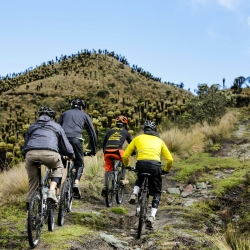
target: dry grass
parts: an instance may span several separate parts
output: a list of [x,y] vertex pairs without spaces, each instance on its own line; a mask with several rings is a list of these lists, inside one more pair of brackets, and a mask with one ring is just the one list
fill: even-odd
[[196,125],[199,127],[196,129],[200,129],[202,133],[206,136],[206,138],[212,139],[215,142],[219,140],[217,139],[224,138],[229,138],[230,135],[235,126],[235,124],[237,120],[237,113],[235,112],[229,112],[223,116],[219,124],[214,126],[209,126],[209,125],[205,123],[204,126]]
[[204,148],[204,137],[202,133],[198,130],[188,131],[182,131],[176,128],[171,129],[171,130],[164,132],[160,135],[161,139],[164,141],[171,153],[173,153],[178,156],[178,157],[183,158],[198,152],[202,152]]
[[1,193],[0,195],[6,198],[7,198],[14,195],[17,196],[25,194],[27,191],[28,183],[28,179],[24,163],[21,163],[21,164],[12,168],[8,171],[1,173],[0,178],[0,187]]

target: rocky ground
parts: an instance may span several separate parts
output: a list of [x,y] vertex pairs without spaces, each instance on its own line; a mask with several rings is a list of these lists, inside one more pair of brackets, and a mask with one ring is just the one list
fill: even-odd
[[[215,234],[225,225],[225,219],[229,216],[232,221],[238,221],[239,215],[233,211],[240,206],[239,195],[244,190],[239,187],[233,190],[222,199],[218,200],[218,212],[207,216],[207,214],[194,214],[191,205],[200,201],[217,199],[210,191],[212,188],[208,181],[188,184],[183,184],[172,180],[175,171],[171,171],[171,174],[163,177],[163,189],[162,200],[157,215],[154,227],[154,231],[148,231],[144,229],[140,240],[136,240],[137,226],[137,217],[135,217],[135,206],[129,204],[128,200],[132,191],[131,186],[127,186],[123,204],[119,205],[114,202],[113,207],[121,207],[129,209],[127,214],[117,214],[110,211],[110,208],[106,208],[104,198],[85,197],[83,191],[83,196],[78,206],[73,208],[72,213],[67,214],[65,225],[72,225],[74,214],[82,212],[89,212],[101,217],[104,213],[107,218],[107,224],[97,229],[94,229],[94,233],[89,236],[84,236],[84,241],[81,242],[76,240],[70,242],[71,250],[76,250],[80,249],[87,250],[91,249],[96,250],[112,250],[110,249],[127,250],[134,249],[139,250],[148,249],[153,250],[164,249],[168,250],[181,249],[214,249],[209,247],[209,244],[204,235]],[[230,141],[223,143],[220,151],[216,152],[215,157],[224,157],[233,156],[245,159],[250,158],[249,144],[245,138],[247,124],[241,124]],[[225,178],[233,172],[233,170],[226,170],[216,173],[218,178]],[[36,249],[50,249],[42,241]],[[83,225],[89,223],[88,219],[84,219]]]

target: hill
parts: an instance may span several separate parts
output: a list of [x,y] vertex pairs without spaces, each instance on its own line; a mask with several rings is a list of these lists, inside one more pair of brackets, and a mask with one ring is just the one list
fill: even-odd
[[38,66],[34,69],[28,69],[24,72],[18,73],[14,73],[0,78],[0,112],[1,110],[0,121],[1,126],[0,135],[0,154],[5,165],[12,163],[17,163],[21,157],[20,152],[23,142],[23,136],[28,126],[36,120],[38,109],[42,106],[51,106],[57,113],[57,117],[62,112],[68,109],[71,100],[75,97],[80,97],[85,100],[87,106],[86,110],[93,120],[95,126],[98,131],[106,130],[111,127],[115,117],[121,113],[125,115],[129,118],[129,130],[133,133],[141,124],[145,119],[154,119],[158,124],[165,120],[175,120],[177,116],[181,116],[185,111],[185,103],[194,95],[183,89],[183,86],[168,82],[162,83],[160,78],[155,77],[150,73],[135,65],[131,68],[125,58],[112,52],[98,50],[98,52],[83,51],[71,56],[62,56],[58,59],[49,61]]

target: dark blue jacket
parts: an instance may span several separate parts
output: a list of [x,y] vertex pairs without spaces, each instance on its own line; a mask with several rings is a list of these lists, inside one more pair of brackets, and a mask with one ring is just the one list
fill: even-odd
[[24,157],[29,150],[51,150],[57,152],[70,158],[74,158],[75,157],[73,149],[67,138],[63,129],[59,124],[51,120],[50,116],[43,115],[38,118],[38,120],[29,127],[25,137],[24,147],[23,148],[22,153]]

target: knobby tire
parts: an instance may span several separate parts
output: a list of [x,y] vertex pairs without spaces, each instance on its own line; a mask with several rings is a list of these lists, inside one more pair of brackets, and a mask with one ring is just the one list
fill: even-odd
[[52,232],[53,230],[54,232],[55,224],[55,204],[53,204],[50,202],[48,202],[47,205],[48,221],[47,220],[48,226],[48,230]]
[[106,205],[107,207],[111,207],[113,203],[114,187],[114,177],[113,172],[110,172],[110,173],[107,180],[106,185],[106,190],[105,197]]
[[140,207],[139,220],[137,234],[137,239],[140,239],[143,225],[146,219],[147,207],[147,193],[142,191],[141,193],[142,194],[138,196],[140,197],[139,199],[139,205]]
[[38,191],[36,191],[33,195],[30,201],[28,212],[28,216],[27,227],[28,237],[29,243],[31,248],[35,248],[39,243],[40,241],[40,237],[42,229],[42,219],[41,210],[42,202],[41,197]]
[[70,212],[72,204],[72,199],[73,195],[71,191],[70,190],[70,185],[68,181],[66,179],[62,185],[60,196],[59,206],[58,213],[58,226],[63,226],[65,219],[66,213],[69,212]]
[[117,204],[121,204],[123,202],[124,194],[124,185],[120,183],[121,180],[123,176],[122,171],[120,171],[118,172],[117,183],[117,187],[116,200]]

